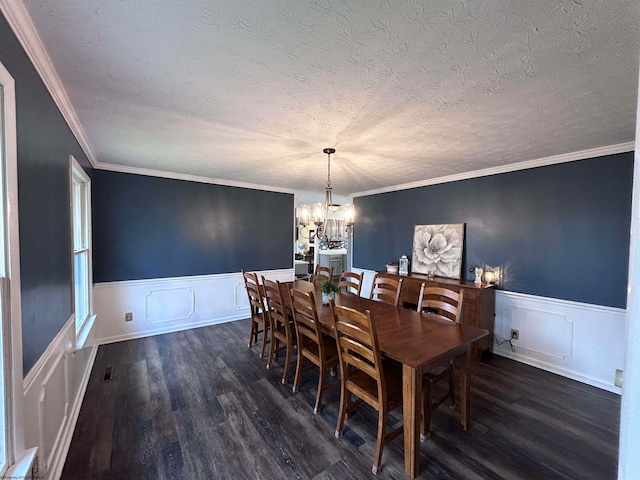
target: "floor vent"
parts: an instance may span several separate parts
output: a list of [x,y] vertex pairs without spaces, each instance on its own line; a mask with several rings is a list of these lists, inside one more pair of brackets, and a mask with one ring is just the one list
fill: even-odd
[[107,367],[105,370],[103,378],[103,381],[110,381],[112,378],[113,372],[113,368],[111,367]]

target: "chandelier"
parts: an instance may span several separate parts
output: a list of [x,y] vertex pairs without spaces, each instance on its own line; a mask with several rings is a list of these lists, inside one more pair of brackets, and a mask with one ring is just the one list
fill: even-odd
[[[297,225],[301,227],[301,235],[310,240],[317,238],[320,249],[337,248],[344,248],[348,239],[352,238],[354,233],[355,213],[354,206],[350,204],[341,206],[333,203],[332,196],[332,189],[330,175],[331,155],[335,153],[335,148],[326,148],[322,151],[328,156],[327,182],[325,189],[325,202],[311,205],[300,205],[297,210]],[[315,225],[315,230],[311,231],[308,227],[311,222]]]

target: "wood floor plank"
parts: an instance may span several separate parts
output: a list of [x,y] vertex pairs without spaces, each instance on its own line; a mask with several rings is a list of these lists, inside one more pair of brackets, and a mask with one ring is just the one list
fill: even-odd
[[268,444],[255,427],[254,423],[251,418],[256,412],[244,410],[242,403],[233,392],[220,396],[220,402],[228,419],[227,429],[228,437],[227,445],[232,447],[227,449],[226,458],[232,458],[234,471],[243,473],[248,478],[263,478],[274,479],[286,477],[291,478],[301,478],[297,475],[286,475],[289,469],[284,472],[278,467],[277,453],[273,451],[272,445]]
[[[247,348],[249,321],[242,321],[101,346],[97,354],[62,475],[62,479],[315,479],[319,480],[375,478],[370,474],[376,438],[377,412],[363,404],[346,422],[342,439],[333,437],[339,401],[339,390],[325,392],[321,413],[312,414],[318,376],[313,370],[304,373],[298,394],[291,391],[291,384],[281,385],[282,356],[267,371],[265,358],[259,358],[259,345]],[[457,412],[442,406],[433,413],[431,437],[421,444],[419,479],[474,479],[507,480],[518,479],[607,480],[616,478],[620,396],[500,357],[494,356],[472,366],[470,429],[462,430]],[[379,478],[404,479],[403,440],[399,437],[385,447]],[[402,423],[401,408],[390,415],[389,428]],[[113,379],[103,382],[104,369],[112,366]]]

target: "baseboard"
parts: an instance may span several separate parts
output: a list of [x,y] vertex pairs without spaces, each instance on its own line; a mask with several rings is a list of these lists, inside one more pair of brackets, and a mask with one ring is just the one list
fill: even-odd
[[560,368],[555,365],[530,358],[525,355],[512,352],[508,350],[498,350],[494,349],[494,354],[517,361],[521,363],[535,367],[564,377],[614,393],[621,394],[621,389],[608,384],[594,377],[588,376],[562,368]]
[[215,319],[211,319],[199,322],[189,324],[188,328],[183,325],[168,326],[164,328],[156,329],[149,331],[135,332],[109,337],[103,337],[99,339],[99,345],[113,343],[164,334],[178,332],[186,329],[193,329],[240,320],[247,318],[247,315],[243,314]]

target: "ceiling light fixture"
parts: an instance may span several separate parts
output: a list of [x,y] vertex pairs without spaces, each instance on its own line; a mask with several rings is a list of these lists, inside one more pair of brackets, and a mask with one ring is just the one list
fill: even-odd
[[[325,202],[311,205],[300,205],[297,210],[297,223],[301,230],[301,234],[310,239],[318,239],[320,249],[337,248],[345,248],[347,240],[354,236],[355,212],[353,204],[341,205],[334,204],[332,198],[332,187],[330,175],[331,155],[335,153],[335,148],[326,148],[322,151],[328,156],[328,164],[327,183],[325,189]],[[315,225],[315,230],[311,231],[308,227],[311,222]],[[340,223],[344,223],[343,228]]]

